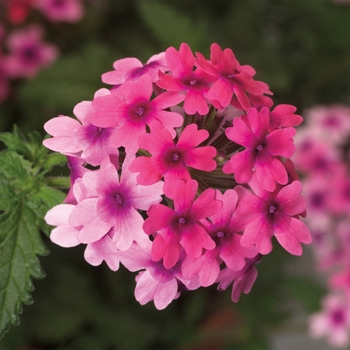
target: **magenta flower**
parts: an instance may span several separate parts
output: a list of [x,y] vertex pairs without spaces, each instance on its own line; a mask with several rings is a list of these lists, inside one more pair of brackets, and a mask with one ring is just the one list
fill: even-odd
[[258,254],[255,247],[243,247],[240,242],[242,237],[241,233],[243,226],[240,224],[238,216],[234,214],[238,197],[234,190],[227,190],[223,195],[218,190],[216,194],[216,199],[221,201],[224,204],[221,210],[205,220],[201,222],[215,242],[217,248],[207,251],[198,258],[192,258],[188,256],[184,259],[182,266],[182,271],[185,277],[192,278],[198,274],[201,285],[205,287],[215,283],[220,273],[220,265],[222,260],[231,271],[240,271],[246,264],[246,258],[253,258]]
[[173,183],[174,189],[174,210],[162,204],[151,206],[147,213],[150,216],[145,221],[143,227],[144,231],[148,234],[156,234],[152,248],[151,256],[154,261],[159,261],[163,259],[164,268],[171,269],[178,261],[180,257],[182,247],[188,256],[196,258],[200,256],[203,248],[210,250],[215,248],[215,243],[204,228],[199,221],[219,211],[222,207],[222,203],[215,199],[215,190],[208,189],[195,198],[198,187],[197,181],[191,180],[186,183],[180,180]]
[[216,80],[214,77],[209,75],[199,68],[193,71],[194,63],[194,59],[193,54],[188,44],[182,43],[179,52],[173,47],[168,48],[165,53],[166,58],[169,69],[172,75],[166,74],[159,72],[159,80],[155,83],[159,86],[169,91],[183,92],[185,95],[184,105],[183,107],[186,113],[192,115],[198,112],[201,115],[206,115],[209,111],[208,103],[206,98],[206,94],[210,88],[210,84]]
[[42,67],[46,67],[52,64],[56,59],[58,55],[57,49],[52,45],[42,43],[43,30],[37,26],[33,25],[21,31],[11,33],[8,37],[8,42],[7,42],[10,53],[5,59],[4,63],[8,76],[15,78],[33,78]]
[[256,195],[245,188],[240,186],[235,187],[239,197],[237,209],[238,214],[245,220],[246,224],[241,241],[242,246],[247,247],[255,245],[259,253],[264,255],[270,253],[272,249],[271,239],[274,235],[283,248],[293,255],[302,255],[302,250],[301,243],[311,243],[311,235],[306,225],[296,217],[304,212],[306,203],[304,198],[300,194],[302,186],[300,181],[294,181],[281,189],[277,189],[272,193],[264,190],[255,183],[253,187]]
[[187,167],[207,171],[213,171],[216,167],[216,161],[212,158],[216,156],[216,151],[214,147],[210,146],[196,147],[208,137],[208,132],[205,130],[198,130],[196,124],[189,124],[182,132],[179,137],[177,144],[175,145],[169,132],[165,129],[156,129],[151,133],[142,135],[139,139],[139,143],[140,147],[148,151],[151,155],[151,157],[142,156],[137,158],[131,163],[130,168],[131,172],[139,172],[137,179],[138,183],[145,185],[149,185],[158,181],[164,176],[165,185],[163,193],[168,194],[172,193],[172,189],[173,183],[177,180],[182,180],[187,181],[191,179],[190,173]]
[[152,56],[147,62],[146,64],[142,64],[141,61],[136,58],[125,58],[115,61],[113,65],[114,71],[112,71],[102,74],[102,81],[107,84],[118,86],[128,80],[137,81],[141,76],[146,74],[151,76],[152,83],[158,79],[158,72],[164,72],[168,70],[165,58],[165,52]]
[[127,153],[136,153],[139,147],[137,142],[139,137],[146,133],[146,125],[151,127],[152,122],[159,121],[174,137],[175,133],[174,127],[180,127],[183,121],[182,116],[174,112],[165,111],[165,109],[182,101],[184,97],[171,92],[162,94],[150,101],[153,90],[151,78],[149,75],[143,75],[137,82],[131,81],[124,83],[113,95],[97,97],[93,100],[92,104],[96,111],[89,118],[90,122],[96,126],[104,128],[120,126],[111,137],[111,143],[116,147],[124,146]]
[[235,303],[239,301],[242,292],[247,295],[251,290],[256,279],[258,274],[255,264],[261,262],[261,256],[259,253],[257,256],[251,259],[247,259],[245,266],[239,271],[233,271],[228,268],[221,270],[217,280],[219,283],[218,290],[226,290],[232,283],[231,300]]
[[232,50],[228,49],[222,50],[218,44],[212,44],[211,47],[210,62],[207,61],[202,54],[197,53],[196,65],[203,69],[207,73],[214,76],[218,79],[211,87],[208,93],[208,98],[211,100],[218,100],[223,107],[229,106],[234,94],[236,96],[239,102],[244,109],[247,110],[252,106],[246,93],[254,95],[271,94],[266,84],[262,82],[253,80],[252,76],[255,72],[245,66],[239,66],[238,62]]
[[288,181],[287,171],[278,156],[290,158],[296,149],[293,143],[293,137],[295,134],[295,128],[290,128],[278,129],[268,133],[270,123],[269,112],[264,106],[259,113],[255,108],[248,109],[247,115],[233,120],[233,127],[226,129],[226,134],[229,139],[245,147],[244,151],[234,154],[231,158],[223,167],[223,172],[227,174],[234,173],[235,179],[238,183],[248,183],[253,177],[265,189],[269,191],[274,191],[277,183],[285,185]]
[[48,19],[53,22],[77,22],[81,20],[83,16],[84,12],[84,8],[82,4],[81,0],[36,0],[35,3],[36,7],[43,12]]

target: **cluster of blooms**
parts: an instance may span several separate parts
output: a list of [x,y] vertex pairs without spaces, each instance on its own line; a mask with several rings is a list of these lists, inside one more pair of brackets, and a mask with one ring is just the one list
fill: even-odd
[[194,56],[189,46],[183,42],[178,52],[173,46],[160,54],[153,56],[144,65],[137,58],[124,58],[113,63],[114,70],[102,75],[102,81],[113,87],[98,89],[92,101],[83,101],[74,108],[75,119],[62,115],[48,121],[43,128],[54,137],[44,140],[45,147],[66,155],[71,173],[71,187],[64,204],[59,205],[50,210],[45,217],[47,223],[55,226],[50,237],[53,242],[64,247],[87,244],[84,256],[88,264],[99,265],[104,261],[115,272],[121,263],[132,272],[137,271],[135,297],[142,305],[153,300],[157,309],[163,309],[184,290],[192,290],[218,283],[218,290],[225,290],[232,284],[232,301],[238,301],[242,292],[249,293],[257,276],[255,264],[272,251],[272,236],[291,254],[302,255],[301,243],[311,243],[310,231],[299,217],[304,215],[306,202],[300,194],[302,187],[290,158],[295,150],[293,139],[296,127],[302,120],[292,105],[279,105],[271,109],[273,102],[267,95],[272,94],[265,83],[254,80],[255,70],[249,65],[240,65],[231,49],[222,50],[218,44],[211,44],[209,61],[200,52]]
[[350,189],[350,108],[342,105],[335,105],[330,107],[317,106],[310,109],[307,113],[307,124],[300,131],[296,139],[297,149],[293,159],[297,169],[304,173],[304,193],[308,206],[308,214],[307,223],[313,237],[313,249],[318,271],[328,277],[329,294],[323,299],[323,311],[313,315],[310,319],[310,334],[316,337],[328,335],[329,341],[333,346],[344,346],[349,344],[350,324]]
[[[82,18],[84,10],[81,0],[5,0],[0,5],[0,11],[3,11],[1,7],[7,8],[6,26],[10,28],[5,30],[4,26],[0,25],[0,101],[6,99],[10,92],[10,81],[14,79],[29,79],[34,77],[41,68],[48,66],[54,62],[58,55],[58,49],[53,45],[43,43],[44,30],[41,26],[34,24],[18,29],[13,29],[14,27],[22,24],[27,18],[32,8],[40,10],[46,18],[53,22],[65,21],[66,22],[74,22],[78,21]],[[6,48],[6,54],[4,49],[2,48]]]

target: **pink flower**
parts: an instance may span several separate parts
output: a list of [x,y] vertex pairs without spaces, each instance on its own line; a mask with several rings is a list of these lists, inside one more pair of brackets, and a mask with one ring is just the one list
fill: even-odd
[[[44,140],[43,143],[49,149],[71,156],[79,157],[88,163],[94,166],[98,166],[106,156],[111,154],[118,155],[118,149],[112,146],[110,142],[110,138],[116,129],[114,128],[102,128],[92,125],[89,121],[89,116],[95,112],[90,101],[83,101],[75,106],[73,113],[77,116],[78,121],[66,116],[59,116],[50,120],[43,125],[46,132],[54,137]],[[107,89],[100,89],[95,93],[95,97],[103,96],[111,94]]]
[[36,7],[43,12],[48,19],[53,22],[62,22],[60,21],[69,22],[77,22],[81,20],[83,16],[84,12],[84,8],[82,4],[81,0],[36,0]]
[[88,198],[80,202],[76,207],[70,217],[70,224],[73,226],[84,226],[79,233],[79,240],[84,243],[91,243],[99,240],[106,235],[109,230],[113,228],[112,238],[118,249],[125,250],[129,248],[134,240],[143,248],[148,244],[149,239],[142,228],[144,221],[138,210],[146,210],[152,205],[160,202],[161,198],[163,183],[159,182],[147,187],[136,184],[136,175],[129,172],[128,167],[132,157],[127,157],[124,161],[120,181],[115,163],[116,159],[108,155],[102,162],[99,171],[86,173],[83,177],[83,182],[86,187],[96,195],[92,198]]
[[83,166],[85,162],[81,159],[80,158],[67,156],[68,165],[67,165],[70,170],[70,188],[66,198],[64,202],[68,204],[77,204],[77,201],[74,194],[73,187],[77,179],[80,179],[87,171],[88,173],[88,169]]
[[330,344],[336,347],[345,347],[349,345],[350,317],[350,312],[348,300],[339,295],[334,294],[330,294],[322,300],[323,311],[313,314],[309,320],[309,334],[313,337],[318,338],[326,335]]
[[164,267],[168,269],[172,268],[179,260],[182,247],[187,255],[194,258],[198,258],[202,253],[202,248],[210,250],[215,248],[215,243],[210,237],[208,233],[200,223],[200,221],[208,216],[213,215],[221,209],[222,203],[215,199],[215,191],[212,189],[208,189],[195,198],[198,187],[198,183],[192,179],[186,183],[180,180],[173,183],[174,189],[174,210],[162,204],[151,206],[147,213],[149,216],[145,221],[143,227],[144,231],[149,235],[156,234],[153,244],[151,254],[152,260],[157,261],[163,260]]
[[235,179],[238,183],[248,183],[253,177],[265,190],[272,191],[276,188],[276,182],[283,185],[287,184],[288,180],[287,171],[278,156],[289,158],[294,153],[295,149],[293,142],[293,137],[295,134],[295,128],[290,128],[278,129],[268,133],[270,123],[269,112],[264,106],[259,113],[254,107],[248,110],[247,115],[233,120],[233,127],[226,129],[226,134],[228,138],[236,143],[245,147],[244,150],[233,155],[229,161],[223,166],[223,172],[227,174],[234,173]]
[[277,105],[270,113],[270,123],[269,130],[270,132],[277,128],[286,127],[292,127],[300,125],[302,123],[303,119],[300,115],[295,114],[296,110],[295,106],[284,104],[280,104],[282,105]]
[[149,75],[143,75],[137,82],[129,81],[125,83],[111,95],[98,97],[93,100],[92,105],[97,111],[89,116],[89,120],[94,125],[103,128],[119,126],[111,137],[111,142],[114,147],[124,146],[127,153],[135,153],[138,149],[138,137],[146,133],[146,126],[152,126],[152,122],[157,121],[173,135],[175,135],[174,127],[180,127],[183,121],[182,116],[174,112],[165,111],[165,109],[182,101],[183,96],[169,92],[161,94],[151,101],[150,100],[153,90],[151,78]]
[[194,281],[185,279],[182,275],[179,264],[176,264],[172,269],[166,269],[161,262],[154,262],[151,258],[151,249],[152,245],[150,241],[149,244],[146,248],[142,249],[135,243],[126,251],[120,251],[119,256],[121,263],[129,270],[133,272],[142,270],[136,278],[137,283],[136,285],[135,294],[136,300],[140,302],[141,306],[153,300],[155,305],[158,310],[162,310],[166,307],[175,299],[180,295],[180,284],[183,285],[192,290],[198,288],[199,284]]
[[258,274],[255,264],[260,262],[262,257],[259,253],[257,256],[251,259],[247,259],[245,266],[239,271],[233,271],[228,268],[224,268],[220,273],[218,277],[217,282],[219,282],[218,290],[226,290],[231,284],[233,281],[231,296],[231,300],[234,302],[238,302],[242,293],[247,294],[250,292],[254,284]]
[[185,277],[192,278],[198,274],[202,286],[208,286],[214,283],[217,279],[220,272],[220,264],[222,260],[230,270],[237,271],[241,270],[246,264],[246,258],[252,258],[257,255],[257,251],[255,247],[243,247],[240,242],[242,235],[241,236],[242,227],[238,216],[234,215],[238,196],[234,190],[228,190],[223,194],[217,190],[215,198],[223,203],[223,208],[218,212],[207,219],[201,222],[215,242],[216,248],[206,252],[198,258],[186,257],[182,265],[182,271]]
[[131,172],[140,172],[137,178],[138,183],[145,185],[149,185],[158,181],[164,176],[165,185],[164,192],[167,195],[171,194],[173,185],[176,180],[182,180],[187,181],[191,179],[189,171],[187,167],[207,171],[213,171],[216,167],[216,161],[212,158],[216,156],[216,151],[214,147],[210,146],[196,147],[208,137],[208,132],[202,129],[198,130],[196,124],[189,124],[182,132],[179,137],[177,144],[175,145],[169,132],[165,129],[159,128],[148,134],[142,135],[139,139],[139,143],[140,147],[148,151],[151,155],[151,157],[142,156],[137,158],[131,163],[130,168]]
[[164,72],[168,70],[165,58],[165,52],[152,56],[147,62],[146,64],[142,64],[137,58],[125,58],[115,61],[113,65],[114,71],[112,71],[102,74],[102,81],[107,84],[116,85],[118,86],[128,80],[137,81],[141,76],[146,74],[151,76],[152,83],[158,80],[158,71]]
[[52,64],[58,56],[58,51],[53,45],[43,44],[41,40],[43,35],[42,29],[38,26],[32,25],[26,29],[16,32],[11,33],[8,37],[8,47],[10,51],[9,55],[5,58],[4,63],[8,75],[14,78],[33,78],[42,67],[46,67]]
[[199,68],[193,71],[194,63],[194,58],[191,49],[187,44],[184,43],[180,45],[179,53],[174,47],[168,48],[165,53],[168,66],[172,75],[166,74],[159,72],[159,80],[156,82],[158,86],[167,90],[172,91],[183,92],[185,95],[184,106],[183,106],[186,113],[192,115],[197,112],[202,115],[206,115],[209,111],[206,95],[210,87],[209,84],[216,80],[216,79],[209,75]]
[[256,184],[251,183],[256,195],[240,185],[235,188],[239,196],[239,200],[236,213],[246,220],[246,224],[241,241],[242,246],[247,247],[255,245],[259,253],[264,255],[270,253],[272,249],[271,239],[274,235],[283,248],[293,255],[302,255],[302,249],[300,243],[311,243],[311,235],[306,225],[296,217],[305,210],[305,199],[300,194],[302,186],[300,181],[294,181],[281,189],[276,189],[273,193],[265,191]]
[[246,93],[246,92],[253,95],[272,94],[265,83],[253,80],[252,76],[255,72],[250,69],[246,66],[240,66],[232,50],[228,49],[222,50],[217,43],[211,45],[210,63],[207,61],[202,54],[197,53],[196,65],[203,69],[207,73],[214,76],[218,79],[211,87],[208,93],[208,98],[211,100],[218,100],[223,107],[229,106],[234,94],[237,98],[243,109],[247,110],[252,106]]

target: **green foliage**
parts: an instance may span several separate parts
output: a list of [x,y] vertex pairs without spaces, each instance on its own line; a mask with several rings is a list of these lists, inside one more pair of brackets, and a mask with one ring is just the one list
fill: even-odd
[[207,50],[207,46],[210,41],[207,36],[208,29],[207,24],[198,17],[194,22],[190,17],[178,12],[164,2],[158,1],[138,1],[136,4],[142,18],[162,45],[163,50],[170,46],[179,47],[182,42],[189,44],[193,51]]
[[37,255],[46,255],[48,251],[41,239],[39,229],[48,233],[48,228],[43,220],[44,214],[53,204],[57,204],[65,198],[63,193],[47,187],[43,181],[43,177],[56,165],[62,164],[62,158],[52,157],[48,163],[44,161],[49,158],[47,149],[43,147],[40,135],[35,132],[25,138],[15,126],[12,133],[0,133],[0,140],[8,147],[0,153],[0,298],[0,338],[7,331],[11,324],[17,325],[22,308],[22,304],[28,304],[32,303],[31,293],[34,288],[31,278],[44,278],[44,273],[40,266]]

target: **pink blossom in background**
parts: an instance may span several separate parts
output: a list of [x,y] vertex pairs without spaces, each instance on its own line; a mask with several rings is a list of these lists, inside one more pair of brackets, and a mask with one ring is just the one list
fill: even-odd
[[58,55],[58,49],[53,45],[42,43],[43,30],[40,26],[32,25],[25,29],[13,32],[7,37],[7,44],[9,51],[9,53],[4,60],[4,66],[9,77],[14,78],[33,78],[43,67],[47,67],[55,61]]
[[309,320],[309,334],[313,337],[320,338],[318,337],[326,336],[330,344],[335,347],[345,347],[349,345],[350,319],[350,313],[349,302],[340,295],[336,294],[329,294],[322,300],[323,311],[312,315]]
[[350,323],[350,283],[350,258],[350,171],[348,154],[350,135],[350,107],[338,104],[330,106],[315,106],[306,110],[307,121],[296,138],[297,151],[293,157],[296,167],[301,170],[304,181],[303,193],[308,203],[308,215],[306,220],[314,240],[313,249],[316,271],[324,275],[327,281],[328,294],[322,301],[320,311],[310,316],[309,331],[312,337],[327,337],[329,344],[335,347],[345,347],[349,345]]
[[[92,101],[79,102],[74,109],[75,119],[60,115],[45,123],[44,128],[52,136],[44,141],[44,146],[68,156],[71,186],[64,205],[53,208],[46,216],[47,223],[55,226],[51,241],[62,246],[86,244],[84,259],[94,267],[104,262],[114,271],[118,270],[120,263],[130,271],[136,273],[135,299],[142,305],[153,301],[156,309],[163,309],[180,296],[182,291],[218,284],[218,291],[232,286],[231,299],[236,303],[242,295],[250,292],[258,274],[256,266],[266,254],[271,253],[273,236],[292,255],[302,254],[302,244],[310,244],[311,234],[300,218],[306,216],[305,199],[300,195],[301,183],[291,157],[295,150],[294,140],[295,128],[302,120],[295,107],[287,104],[274,105],[267,84],[254,80],[255,71],[253,67],[240,64],[231,49],[222,50],[218,44],[212,44],[209,61],[199,52],[194,55],[189,45],[183,42],[178,49],[171,47],[164,52],[153,56],[144,64],[136,58],[123,58],[114,62],[112,71],[102,74],[102,81],[112,87],[98,90]],[[328,251],[323,251],[329,262],[334,256]],[[62,210],[62,220],[57,219]]]
[[81,20],[84,14],[84,8],[81,0],[35,0],[35,5],[50,21],[55,22],[77,22]]
[[36,0],[8,0],[7,10],[7,14],[8,18],[11,23],[16,24],[23,23],[27,18]]

